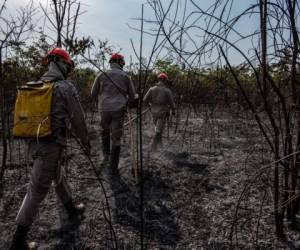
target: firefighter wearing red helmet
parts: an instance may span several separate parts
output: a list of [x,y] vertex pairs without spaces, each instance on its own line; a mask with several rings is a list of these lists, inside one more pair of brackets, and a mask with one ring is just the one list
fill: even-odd
[[155,134],[152,143],[152,148],[155,152],[159,147],[162,147],[162,135],[164,130],[165,124],[171,109],[172,111],[172,115],[175,115],[175,105],[173,95],[170,89],[166,85],[168,81],[168,77],[167,74],[162,72],[158,76],[158,82],[155,86],[150,88],[146,94],[144,98],[144,103],[150,107],[153,119],[153,122],[155,126]]
[[158,75],[158,79],[162,81],[168,81],[168,77],[166,73],[161,73]]
[[60,48],[54,48],[47,54],[48,68],[46,73],[41,77],[39,81],[30,83],[30,87],[46,84],[53,84],[50,119],[51,123],[51,134],[40,138],[32,138],[29,145],[34,161],[30,181],[27,192],[16,218],[17,226],[10,249],[27,249],[26,237],[31,226],[38,212],[39,206],[46,196],[50,188],[52,183],[54,183],[56,193],[62,203],[67,211],[70,225],[78,226],[83,218],[84,204],[76,205],[73,203],[70,190],[60,164],[64,149],[66,145],[66,137],[68,125],[67,121],[71,123],[72,130],[84,146],[86,153],[89,153],[90,147],[87,128],[85,121],[83,112],[76,89],[71,82],[66,79],[73,67],[73,62],[68,52]]
[[111,177],[118,176],[118,169],[121,140],[123,129],[123,123],[126,107],[128,102],[133,102],[136,98],[136,94],[134,86],[129,76],[123,69],[125,64],[124,57],[116,52],[109,58],[110,70],[100,73],[96,78],[93,85],[91,93],[92,99],[94,103],[98,103],[98,109],[101,115],[102,139],[103,165],[109,162],[109,172]]
[[68,75],[74,67],[74,63],[71,57],[67,51],[61,48],[53,48],[52,50],[48,52],[47,57],[47,63],[54,62],[65,78],[67,78]]
[[123,68],[125,64],[124,56],[118,53],[115,53],[111,55],[109,62],[110,64],[115,63],[119,65],[119,66]]
[[59,58],[66,63],[72,67],[74,66],[73,59],[72,61],[71,57],[67,51],[61,48],[53,48],[52,50],[48,52],[47,58],[50,60],[51,60],[51,57],[55,57]]

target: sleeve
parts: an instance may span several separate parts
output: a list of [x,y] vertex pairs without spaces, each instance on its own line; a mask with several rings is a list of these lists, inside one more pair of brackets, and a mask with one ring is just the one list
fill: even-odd
[[84,116],[84,112],[79,100],[79,98],[77,94],[77,92],[74,86],[70,86],[66,94],[67,109],[69,116],[69,117],[71,124],[71,129],[80,140],[83,145],[87,145],[89,142],[87,125],[86,124]]
[[95,79],[92,87],[91,94],[91,99],[93,103],[97,103],[98,99],[98,96],[100,91],[101,83],[100,79],[102,74],[99,74]]
[[175,104],[172,92],[169,90],[168,91],[168,97],[169,105],[170,105],[172,110],[175,110]]
[[149,105],[151,102],[151,87],[147,92],[145,96],[144,97],[143,102],[147,105]]

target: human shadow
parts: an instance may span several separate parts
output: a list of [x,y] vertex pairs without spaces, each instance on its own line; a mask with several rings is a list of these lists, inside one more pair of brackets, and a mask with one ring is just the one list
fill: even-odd
[[[169,194],[171,188],[166,181],[149,171],[145,171],[143,181],[143,229],[145,238],[159,241],[161,245],[175,246],[177,241],[179,240],[179,228],[175,221],[174,214],[170,208],[166,204],[171,198]],[[114,197],[113,215],[115,222],[116,222],[122,225],[129,226],[140,232],[142,219],[141,212],[140,186],[130,186],[118,175],[116,175],[110,179],[110,184]]]
[[60,222],[60,228],[55,231],[56,236],[60,238],[59,242],[58,243],[55,247],[54,249],[57,250],[70,250],[83,249],[84,245],[80,238],[79,227],[80,227],[80,223],[70,223],[67,212],[66,211],[61,204],[58,209],[59,216]]

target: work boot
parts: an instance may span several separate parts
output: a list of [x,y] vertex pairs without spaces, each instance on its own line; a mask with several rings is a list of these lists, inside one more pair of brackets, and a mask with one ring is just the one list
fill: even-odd
[[68,214],[68,217],[70,224],[77,225],[79,225],[84,218],[85,218],[84,214],[85,210],[85,205],[82,203],[80,203],[76,205],[75,206],[72,200],[64,204],[64,206]]
[[119,173],[118,167],[119,163],[120,150],[120,146],[117,146],[113,145],[112,148],[110,158],[110,171],[112,175],[118,175]]
[[152,143],[151,149],[154,151],[157,151],[158,150],[158,146],[162,145],[161,144],[161,133],[156,133],[154,136]]
[[110,150],[110,134],[105,132],[103,132],[102,135],[102,144],[103,158],[104,156],[102,163],[103,164],[105,164],[109,162]]
[[29,248],[28,244],[26,242],[27,235],[29,231],[29,226],[26,226],[26,227],[18,225],[13,237],[13,240],[11,245],[10,250],[28,250]]
[[157,148],[161,149],[163,147],[162,140],[162,133],[159,133],[157,137]]

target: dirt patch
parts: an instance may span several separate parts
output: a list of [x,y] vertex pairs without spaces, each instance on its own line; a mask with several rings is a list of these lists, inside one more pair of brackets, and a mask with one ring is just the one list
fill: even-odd
[[[224,112],[214,114],[216,118],[204,119],[204,114],[191,114],[188,121],[184,119],[173,120],[169,125],[169,136],[165,133],[163,149],[155,153],[150,150],[151,137],[154,133],[150,116],[145,117],[143,139],[144,156],[143,199],[140,198],[141,186],[136,184],[131,174],[131,168],[134,163],[131,154],[129,130],[125,129],[121,149],[120,176],[111,180],[108,175],[108,171],[100,165],[102,159],[100,133],[97,121],[93,123],[92,159],[105,189],[106,197],[93,169],[74,140],[70,140],[64,161],[66,173],[75,199],[86,204],[86,218],[77,230],[64,230],[66,214],[52,189],[41,206],[39,215],[30,232],[29,240],[37,240],[41,249],[113,249],[116,243],[119,249],[139,249],[141,232],[141,202],[143,202],[143,236],[145,249],[296,249],[300,240],[298,233],[287,228],[287,242],[277,241],[274,232],[272,208],[271,176],[266,172],[248,189],[237,210],[237,203],[244,188],[270,159],[270,155],[265,143],[259,138],[259,131],[253,121],[237,119]],[[7,249],[15,226],[14,220],[25,193],[33,162],[26,155],[28,151],[25,143],[14,143],[19,147],[12,155],[7,168],[1,192],[0,211],[0,226],[1,230],[0,249]]]

